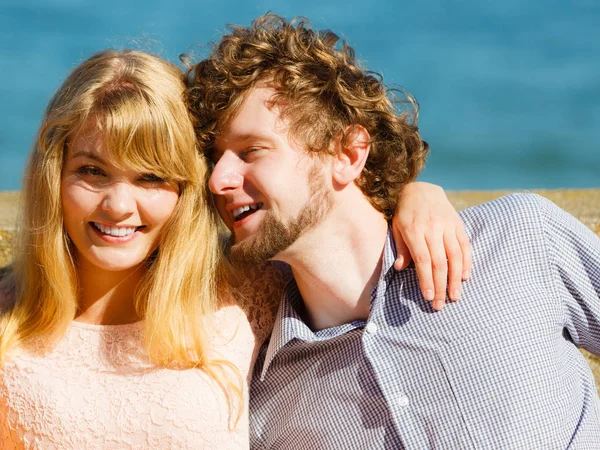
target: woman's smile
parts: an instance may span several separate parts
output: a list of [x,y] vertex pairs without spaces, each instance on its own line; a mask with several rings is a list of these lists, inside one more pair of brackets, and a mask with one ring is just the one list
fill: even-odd
[[95,222],[90,222],[92,230],[102,239],[110,243],[124,243],[131,242],[145,226],[110,226]]
[[65,229],[75,246],[78,255],[84,258],[97,270],[121,271],[136,267],[148,258],[157,247],[163,228],[168,222],[178,202],[179,190],[175,185],[153,174],[141,174],[134,170],[121,167],[111,160],[110,153],[105,149],[101,133],[90,127],[75,137],[68,147],[62,179],[62,199]]

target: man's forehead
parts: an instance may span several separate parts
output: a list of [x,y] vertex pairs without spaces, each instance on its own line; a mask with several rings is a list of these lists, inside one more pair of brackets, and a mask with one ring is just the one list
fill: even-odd
[[288,125],[282,110],[283,105],[281,101],[275,97],[277,93],[272,87],[253,87],[249,91],[241,104],[226,121],[220,127],[217,137],[217,141],[230,140],[234,140],[239,141],[254,137],[265,137],[271,132],[283,133],[287,131]]
[[264,113],[268,112],[271,114],[280,115],[282,104],[281,100],[278,96],[278,93],[273,86],[267,85],[258,85],[251,88],[245,93],[243,95],[242,102],[229,121],[230,123],[234,121],[245,113],[253,113],[260,112]]

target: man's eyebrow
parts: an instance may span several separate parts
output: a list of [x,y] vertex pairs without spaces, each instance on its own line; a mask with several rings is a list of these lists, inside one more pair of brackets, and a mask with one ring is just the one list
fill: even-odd
[[218,140],[214,142],[211,149],[206,153],[208,158],[213,161],[217,161],[227,150],[232,149],[235,151],[239,151],[242,146],[263,142],[274,146],[274,139],[267,134],[252,132],[240,132],[242,133],[228,134],[225,139],[221,137],[220,138],[222,145],[217,144]]
[[227,134],[226,142],[227,141],[228,142],[232,141],[236,142],[249,140],[250,139],[255,138],[258,136],[254,133],[250,132],[243,132],[239,133],[231,133]]
[[228,136],[228,141],[244,142],[248,141],[259,140],[272,141],[272,137],[267,134],[263,133],[251,132],[246,132],[242,133],[234,134]]
[[215,145],[213,147],[215,152],[222,152],[224,151],[222,147],[236,146],[242,144],[246,144],[258,141],[261,141],[271,143],[273,142],[273,137],[269,135],[264,133],[250,132],[242,132],[240,133],[232,134],[228,134],[225,139],[221,138],[222,142],[226,144],[223,146],[219,146],[215,141]]

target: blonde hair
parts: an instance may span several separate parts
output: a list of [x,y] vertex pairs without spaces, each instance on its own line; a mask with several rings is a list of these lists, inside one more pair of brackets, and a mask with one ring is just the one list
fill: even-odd
[[218,266],[220,259],[217,220],[206,190],[207,164],[197,148],[193,126],[183,98],[185,76],[177,67],[158,57],[143,52],[107,50],[94,55],[75,68],[49,103],[25,171],[22,216],[18,233],[12,271],[4,278],[0,290],[9,296],[0,319],[0,364],[6,360],[9,350],[33,337],[41,336],[52,342],[64,334],[78,309],[76,265],[72,244],[63,226],[60,186],[65,149],[71,139],[91,124],[101,132],[104,146],[118,164],[143,172],[150,172],[178,184],[180,195],[176,207],[161,236],[158,248],[147,261],[148,268],[135,295],[136,310],[145,322],[145,340],[150,358],[159,365],[185,368],[196,367],[205,370],[227,391],[233,389],[235,396],[226,395],[231,403],[240,404],[242,395],[240,375],[230,362],[209,358],[207,345],[208,339],[204,318],[217,309]]

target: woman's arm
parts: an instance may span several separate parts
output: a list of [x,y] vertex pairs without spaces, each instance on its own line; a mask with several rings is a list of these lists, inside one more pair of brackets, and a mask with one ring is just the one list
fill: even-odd
[[406,186],[402,191],[395,214],[392,221],[394,237],[397,249],[397,259],[394,265],[397,270],[405,268],[413,260],[416,268],[423,296],[431,301],[434,309],[439,310],[444,307],[447,287],[449,299],[457,301],[461,294],[461,282],[469,278],[472,265],[470,242],[460,218],[441,187],[429,183],[415,182]]

